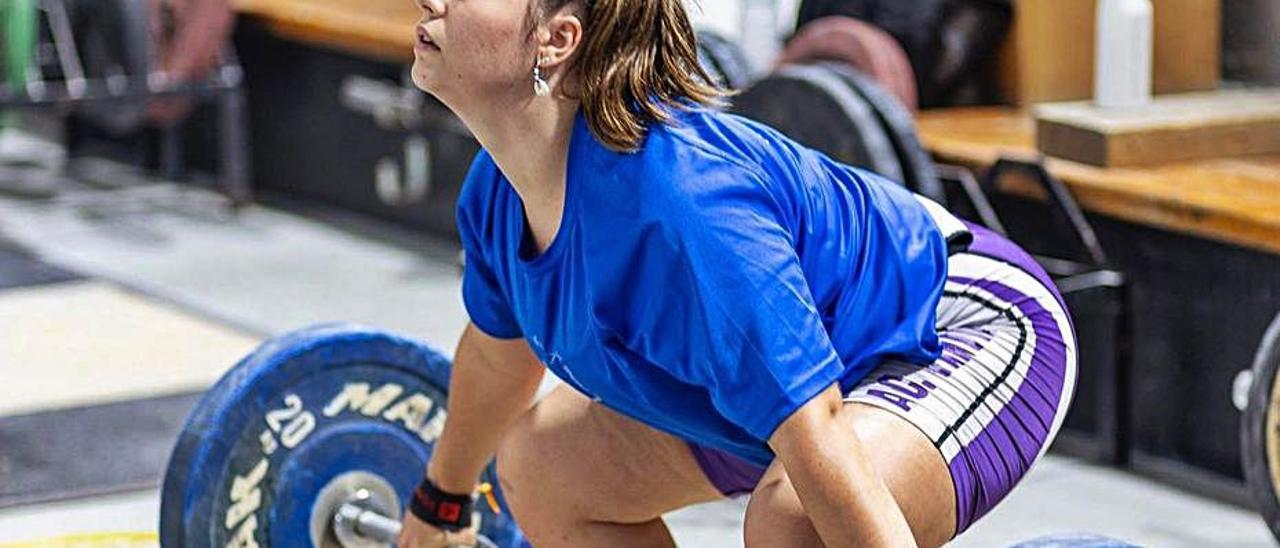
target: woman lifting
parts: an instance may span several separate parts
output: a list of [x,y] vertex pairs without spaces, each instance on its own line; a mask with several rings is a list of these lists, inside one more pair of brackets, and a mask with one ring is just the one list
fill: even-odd
[[[457,348],[450,390],[450,417],[406,518],[400,546],[466,545],[475,535],[465,527],[475,481],[493,455],[514,517],[526,535],[538,546],[668,546],[674,543],[660,516],[687,505],[750,492],[744,531],[747,546],[940,545],[968,527],[1005,497],[1046,449],[1062,421],[1075,384],[1075,341],[1069,318],[1050,280],[1028,255],[994,233],[960,222],[937,205],[867,171],[840,164],[760,124],[713,109],[724,96],[698,64],[693,31],[680,0],[420,0],[413,81],[453,110],[483,144],[458,198],[458,225],[466,256],[463,295],[471,320]],[[548,367],[566,383],[534,405],[534,393]]]

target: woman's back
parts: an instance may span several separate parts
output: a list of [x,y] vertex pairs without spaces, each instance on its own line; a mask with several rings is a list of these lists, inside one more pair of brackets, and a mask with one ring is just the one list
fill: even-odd
[[[616,408],[659,427],[727,419],[750,430],[770,431],[787,410],[775,408],[759,415],[751,407],[817,375],[850,387],[887,358],[928,364],[939,352],[934,313],[946,272],[946,243],[927,211],[906,189],[872,174],[841,165],[760,125],[729,114],[699,109],[676,114],[676,125],[654,126],[636,153],[617,153],[595,141],[580,117],[570,146],[564,215],[558,234],[543,254],[530,257],[524,209],[517,194],[484,152],[478,157],[459,200],[459,228],[468,251],[468,276],[463,288],[474,323],[497,336],[524,336],[555,370],[585,393],[611,398]],[[679,401],[705,400],[686,416],[672,412],[669,402],[646,392],[669,383],[667,376],[707,388],[701,399],[681,392]],[[761,391],[760,399],[737,398],[732,410],[716,402],[726,392],[743,389]],[[711,428],[723,434],[734,430],[723,424]],[[644,399],[634,408],[622,401],[632,398]],[[766,453],[756,440],[758,460]],[[638,361],[660,370],[635,366]]]

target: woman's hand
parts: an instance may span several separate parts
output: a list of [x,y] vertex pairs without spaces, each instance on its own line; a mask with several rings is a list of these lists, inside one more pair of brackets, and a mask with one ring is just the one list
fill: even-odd
[[406,511],[402,529],[395,545],[401,548],[453,548],[472,547],[476,545],[478,535],[476,524],[467,529],[456,532],[447,532],[424,522],[411,513]]

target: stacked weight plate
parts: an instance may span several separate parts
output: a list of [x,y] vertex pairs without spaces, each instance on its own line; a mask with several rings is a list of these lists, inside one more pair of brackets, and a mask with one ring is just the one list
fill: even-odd
[[1251,372],[1251,384],[1241,424],[1241,454],[1249,491],[1259,511],[1276,538],[1280,540],[1280,378],[1277,374],[1280,369],[1280,315],[1277,315],[1266,331],[1256,353]]
[[743,52],[737,44],[712,31],[700,29],[697,33],[697,49],[699,61],[702,66],[721,86],[736,90],[744,89],[750,84],[751,74],[750,65]]
[[945,195],[932,161],[918,139],[912,114],[915,98],[915,79],[905,55],[887,34],[863,22],[843,17],[830,17],[815,22],[800,32],[780,55],[780,64],[773,73],[754,83],[734,99],[732,112],[766,123],[799,142],[823,152],[838,161],[873,171],[914,191],[945,205]]

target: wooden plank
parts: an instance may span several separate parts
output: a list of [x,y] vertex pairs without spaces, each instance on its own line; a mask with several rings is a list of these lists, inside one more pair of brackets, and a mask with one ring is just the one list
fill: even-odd
[[[1007,100],[1023,105],[1049,101],[1065,101],[1091,98],[1093,94],[1095,43],[1096,0],[1018,0],[1014,23],[1001,55],[1001,88]],[[1175,93],[1216,89],[1220,82],[1221,0],[1153,0],[1153,88],[1156,93]]]
[[1015,18],[1004,48],[1001,65],[1002,92],[1007,99],[1019,104],[1029,104],[1041,101],[1070,100],[1092,96],[1092,66],[1094,54],[1093,36],[1095,0],[1020,0],[1015,7]]
[[242,15],[258,19],[282,37],[310,44],[396,63],[410,63],[413,58],[412,49],[415,41],[413,26],[421,16],[420,10],[410,0],[362,0],[358,2],[346,0],[236,0],[236,9]]
[[1154,32],[1152,90],[1157,94],[1163,94],[1213,90],[1218,88],[1221,82],[1222,28],[1222,0],[1153,0]]
[[[1049,171],[1068,185],[1086,210],[1137,223],[1191,234],[1280,254],[1280,154],[1198,160],[1148,168],[1102,168],[1060,159],[1046,159]],[[1041,156],[1034,146],[1034,123],[1028,112],[1002,108],[925,111],[918,116],[919,133],[926,147],[941,161],[965,165],[981,172],[1001,157],[1034,158]],[[1036,198],[1038,188],[1027,181],[1010,180],[1001,183],[1001,190]]]
[[1166,96],[1159,97],[1148,106],[1120,109],[1100,108],[1088,102],[1042,104],[1035,108],[1037,147],[1045,154],[1095,165],[1120,167],[1154,165],[1197,159],[1280,152],[1280,89],[1237,90]]

